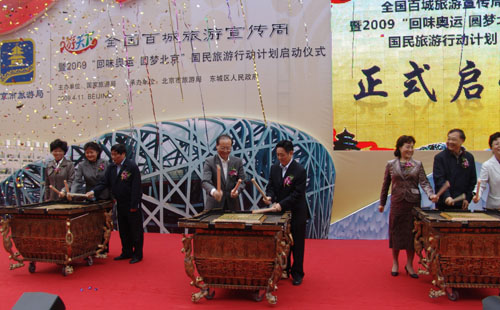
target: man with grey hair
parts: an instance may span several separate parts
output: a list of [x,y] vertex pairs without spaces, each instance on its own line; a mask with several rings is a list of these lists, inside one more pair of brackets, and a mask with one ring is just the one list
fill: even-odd
[[[239,195],[243,190],[245,186],[245,173],[243,167],[243,163],[241,159],[230,155],[232,148],[232,140],[230,136],[226,134],[221,134],[216,141],[216,146],[217,154],[206,159],[204,164],[202,186],[207,193],[207,197],[205,206],[205,210],[216,208],[226,210],[237,211],[241,210],[239,202]],[[220,167],[220,179],[219,181],[221,186],[220,191],[217,187],[218,178],[217,167]]]

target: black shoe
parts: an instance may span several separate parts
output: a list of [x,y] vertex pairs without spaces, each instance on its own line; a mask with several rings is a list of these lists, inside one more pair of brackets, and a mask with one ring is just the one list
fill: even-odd
[[420,277],[415,273],[413,274],[409,273],[409,272],[406,266],[405,265],[406,274],[410,276],[412,278],[418,279]]
[[141,259],[137,258],[135,258],[135,257],[131,259],[129,263],[132,264],[138,263],[138,262],[142,261],[142,257]]
[[302,283],[303,278],[301,277],[296,277],[298,278],[294,278],[292,284],[296,286],[301,285]]
[[395,271],[397,272],[391,271],[391,275],[394,276],[394,277],[399,275],[399,272]]
[[130,259],[131,257],[132,256],[127,256],[123,254],[120,255],[114,258],[114,260],[121,260]]

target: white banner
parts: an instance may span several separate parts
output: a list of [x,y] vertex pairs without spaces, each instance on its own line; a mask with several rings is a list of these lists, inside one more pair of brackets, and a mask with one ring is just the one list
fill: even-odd
[[111,0],[95,1],[59,0],[34,22],[12,33],[1,36],[2,74],[0,140],[12,139],[47,141],[60,137],[71,143],[85,141],[106,132],[156,121],[177,120],[206,116],[239,117],[262,120],[273,121],[292,126],[313,136],[331,150],[332,136],[330,2],[325,0],[291,1],[268,0],[236,1],[215,0],[197,1],[138,0],[129,1],[121,5]]

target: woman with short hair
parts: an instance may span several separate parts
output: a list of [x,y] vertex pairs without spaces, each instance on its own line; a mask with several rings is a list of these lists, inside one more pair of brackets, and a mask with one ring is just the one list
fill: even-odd
[[[56,201],[65,198],[66,192],[64,181],[66,181],[69,187],[71,187],[75,174],[74,166],[72,162],[64,157],[68,150],[68,146],[66,142],[59,139],[57,139],[50,143],[50,151],[54,159],[48,162],[45,172],[45,186],[44,201]],[[59,192],[59,194],[50,188],[51,186]]]

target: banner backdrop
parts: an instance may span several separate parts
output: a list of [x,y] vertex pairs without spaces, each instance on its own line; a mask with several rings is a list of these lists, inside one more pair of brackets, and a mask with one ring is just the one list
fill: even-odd
[[[0,128],[0,140],[13,139],[45,141],[58,137],[74,142],[84,141],[109,131],[147,123],[203,116],[236,116],[291,125],[312,135],[330,150],[332,138],[330,18],[329,1],[280,1],[276,0],[228,1],[219,0],[201,1],[135,0],[119,4],[113,0],[91,1],[60,0],[52,2],[35,21],[18,30],[1,36],[1,82],[0,101],[2,109]],[[15,11],[32,8],[28,2],[23,6],[12,4]]]
[[[287,139],[295,143],[294,158],[304,166],[308,174],[306,197],[311,216],[306,235],[312,238],[327,238],[333,198],[335,172],[332,159],[332,128],[330,2],[326,0],[291,1],[275,0],[210,0],[202,1],[144,0],[119,1],[109,0],[52,0],[41,6],[40,1],[11,1],[3,5],[3,10],[12,12],[7,19],[0,17],[1,85],[2,121],[0,125],[0,139],[8,149],[11,140],[17,139],[16,147],[31,146],[60,137],[72,144],[67,155],[76,165],[84,159],[83,143],[92,139],[101,144],[106,156],[114,143],[125,143],[129,149],[127,156],[133,158],[140,167],[143,192],[142,208],[145,213],[144,226],[147,231],[176,232],[178,218],[194,215],[203,210],[206,194],[200,187],[205,157],[215,154],[215,139],[223,133],[233,136],[233,154],[243,159],[247,186],[240,198],[241,210],[256,208],[262,199],[251,183],[253,177],[265,188],[270,167],[276,160],[274,148],[278,140]],[[45,162],[37,161],[17,170],[0,184],[0,203],[21,204],[37,202],[43,198]],[[39,19],[29,23],[27,16]],[[21,150],[17,158],[26,159]]]
[[332,4],[333,67],[333,87],[334,127],[337,135],[335,145],[336,150],[354,149],[375,150],[394,148],[397,137],[403,134],[415,135],[417,147],[432,145],[444,141],[448,130],[458,127],[463,129],[468,137],[464,144],[470,150],[483,150],[488,148],[488,136],[500,128],[500,46],[498,40],[500,29],[500,0],[372,0],[368,1],[352,0]]
[[[477,170],[491,154],[488,150],[488,137],[500,129],[500,48],[498,40],[500,29],[500,0],[332,0],[332,45],[334,132],[334,160],[337,176],[330,238],[385,239],[387,235],[389,204],[383,214],[377,210],[386,162],[394,158],[393,152],[350,152],[346,150],[393,150],[398,137],[404,134],[416,137],[416,148],[424,150],[443,150],[447,132],[453,128],[462,128],[466,135],[465,148],[474,152]],[[436,152],[416,151],[414,157],[424,163],[426,173],[432,180],[432,162]],[[422,205],[427,206],[432,204],[423,197]],[[471,207],[481,208],[481,202]]]

